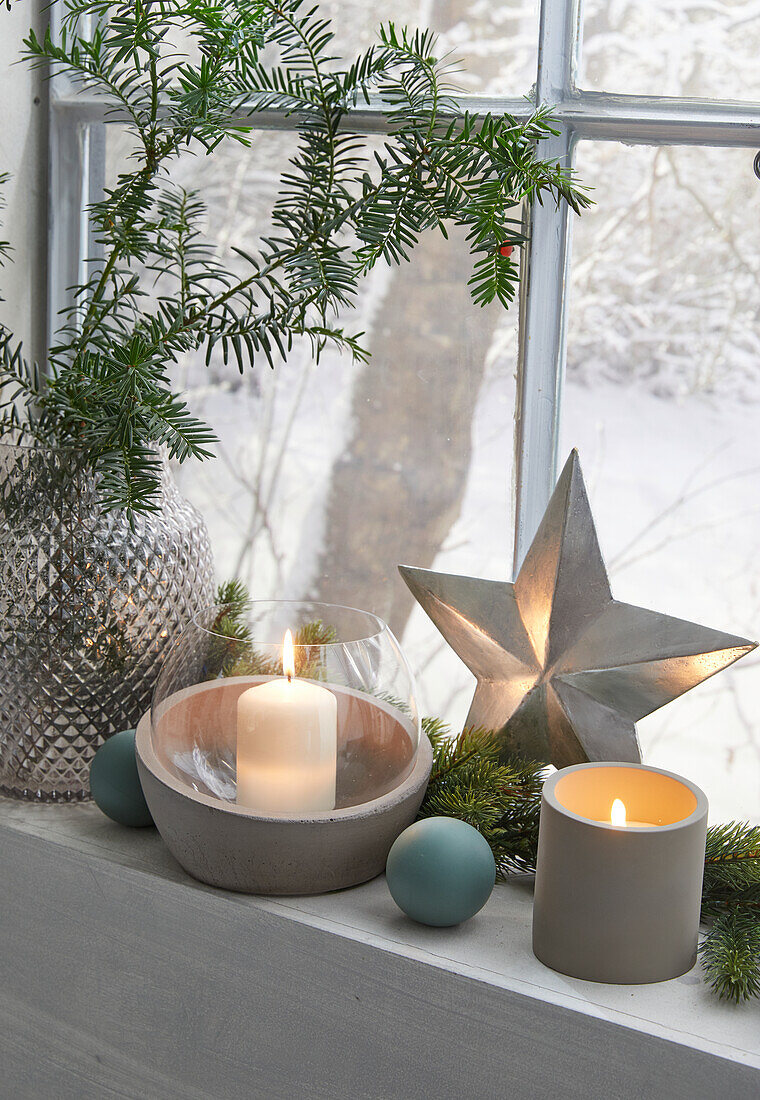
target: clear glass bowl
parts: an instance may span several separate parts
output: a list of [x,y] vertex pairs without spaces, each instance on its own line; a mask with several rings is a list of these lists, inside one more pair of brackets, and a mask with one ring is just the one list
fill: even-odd
[[[304,816],[364,804],[395,790],[411,772],[418,751],[420,726],[412,674],[399,645],[388,626],[373,614],[342,606],[307,602],[255,601],[231,638],[224,627],[230,623],[225,606],[212,606],[197,616],[182,632],[158,674],[151,711],[151,737],[154,754],[173,777],[192,791],[266,815]],[[293,636],[292,667],[282,661],[286,630]]]

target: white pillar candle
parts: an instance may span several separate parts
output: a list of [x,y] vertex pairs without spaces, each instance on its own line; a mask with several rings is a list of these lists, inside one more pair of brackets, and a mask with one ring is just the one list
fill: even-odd
[[237,803],[264,812],[305,813],[335,809],[337,757],[337,700],[332,692],[318,685],[297,680],[294,675],[292,638],[288,630],[283,648],[283,666],[286,677],[254,686],[241,694],[237,707]]

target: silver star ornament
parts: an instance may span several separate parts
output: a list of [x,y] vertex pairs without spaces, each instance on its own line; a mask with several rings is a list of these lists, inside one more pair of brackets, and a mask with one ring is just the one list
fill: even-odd
[[589,504],[577,452],[571,452],[515,583],[469,578],[399,565],[402,578],[442,635],[478,680],[466,724],[499,731],[505,751],[561,767],[588,761],[641,761],[635,723],[756,648],[751,641],[613,599]]

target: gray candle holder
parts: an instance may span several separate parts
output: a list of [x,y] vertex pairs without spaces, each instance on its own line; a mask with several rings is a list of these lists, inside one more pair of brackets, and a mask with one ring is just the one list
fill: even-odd
[[[265,602],[252,604],[243,637],[218,632],[224,609],[212,608],[186,627],[158,677],[151,712],[143,717],[136,731],[137,764],[146,800],[161,835],[178,862],[193,876],[214,886],[257,894],[316,894],[357,884],[382,873],[392,842],[415,818],[425,792],[432,764],[432,749],[419,724],[412,677],[397,641],[382,621],[365,612],[328,605]],[[283,670],[283,626],[294,632],[292,680],[311,687],[305,696],[332,695],[334,791],[321,809],[327,786],[315,801],[309,782],[325,764],[314,755],[314,733],[308,714],[294,742],[287,687],[292,672]],[[239,707],[244,693],[255,717],[256,691],[277,680],[277,704],[264,726],[245,728],[265,752],[241,757]],[[251,768],[256,769],[262,796],[261,805],[249,805]],[[247,784],[238,791],[238,766],[245,761]],[[278,725],[277,712],[282,705],[283,719]],[[290,775],[299,782],[281,784]]]
[[412,770],[401,784],[379,798],[358,805],[296,817],[281,814],[259,815],[243,807],[191,790],[165,767],[153,749],[150,738],[150,715],[146,715],[138,726],[136,740],[137,765],[144,794],[156,826],[174,857],[192,876],[213,886],[245,893],[272,895],[304,895],[328,892],[368,881],[384,871],[387,855],[394,840],[415,818],[428,784],[433,752],[423,733]]
[[[668,772],[639,765],[609,762],[582,764],[557,771],[545,783],[542,797],[533,921],[533,950],[538,959],[556,971],[577,978],[613,984],[637,984],[664,981],[688,972],[696,958],[708,806],[705,794],[691,782]],[[620,826],[611,824],[610,813],[615,798],[623,801],[629,820],[653,824]]]

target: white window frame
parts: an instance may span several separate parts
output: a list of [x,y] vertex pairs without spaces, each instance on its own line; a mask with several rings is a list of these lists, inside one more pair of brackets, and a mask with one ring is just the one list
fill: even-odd
[[[567,206],[535,205],[529,213],[529,242],[522,255],[517,400],[514,447],[514,572],[519,568],[556,482],[563,384],[566,361],[567,304],[571,245],[571,221]],[[760,104],[711,100],[600,93],[577,88],[576,78],[583,33],[582,0],[540,0],[537,77],[530,99],[553,106],[560,134],[543,143],[542,156],[555,157],[572,168],[576,143],[583,139],[654,145],[691,145],[760,148]],[[86,210],[103,188],[105,168],[105,102],[76,90],[63,75],[51,80],[49,142],[50,167],[48,329],[52,334],[57,316],[67,302],[67,288],[86,279],[87,258],[94,254]],[[461,96],[461,107],[475,114],[507,112],[520,119],[531,110],[526,100],[501,97]],[[383,116],[378,102],[351,112],[351,128],[360,133],[375,133],[383,130]],[[291,129],[292,123],[281,110],[267,110],[256,114],[255,129]]]

